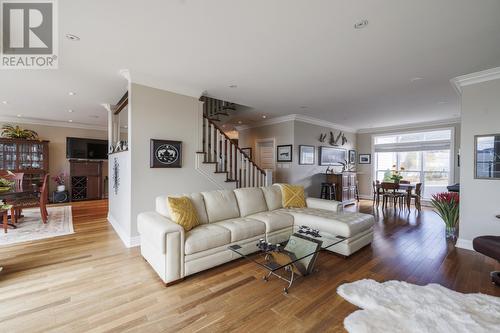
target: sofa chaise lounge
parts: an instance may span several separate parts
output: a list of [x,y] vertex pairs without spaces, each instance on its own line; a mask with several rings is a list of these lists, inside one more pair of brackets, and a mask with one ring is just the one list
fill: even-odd
[[243,188],[232,191],[223,190],[198,193],[188,195],[196,210],[201,224],[188,232],[171,220],[167,196],[156,197],[156,210],[138,214],[138,228],[141,238],[141,253],[167,286],[185,277],[239,258],[235,253],[227,248],[237,242],[245,253],[252,253],[257,251],[256,243],[260,238],[272,243],[284,242],[300,226],[304,225],[317,229],[322,233],[348,237],[348,240],[334,246],[328,250],[347,257],[372,242],[373,234],[374,217],[368,214],[344,212],[340,202],[311,198],[306,199],[307,208],[282,208],[282,192],[279,185],[258,188]]

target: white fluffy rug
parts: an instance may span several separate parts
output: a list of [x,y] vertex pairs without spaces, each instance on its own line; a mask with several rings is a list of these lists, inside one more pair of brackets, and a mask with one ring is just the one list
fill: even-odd
[[59,206],[57,207],[48,207],[47,211],[49,212],[48,220],[46,224],[43,223],[41,217],[39,208],[29,209],[24,209],[23,212],[24,217],[19,219],[17,223],[17,229],[9,228],[8,233],[4,233],[2,224],[0,224],[0,246],[54,237],[70,234],[74,233],[73,227],[71,206]]
[[430,284],[426,286],[419,286],[399,281],[390,281],[382,283],[366,279],[342,285],[337,290],[338,294],[351,303],[363,309],[353,313],[344,320],[345,329],[350,333],[403,332],[407,333],[446,332],[461,333],[500,332],[500,298],[481,294],[464,294],[450,290],[437,284]]

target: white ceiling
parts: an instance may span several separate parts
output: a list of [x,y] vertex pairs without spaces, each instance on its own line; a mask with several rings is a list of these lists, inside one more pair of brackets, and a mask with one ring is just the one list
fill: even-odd
[[[302,114],[356,128],[378,127],[458,117],[458,99],[448,80],[459,75],[500,66],[500,1],[496,0],[378,0],[301,0],[173,0],[169,1],[105,0],[59,0],[60,70],[44,71],[0,70],[0,101],[7,100],[9,105],[0,104],[0,116],[36,118],[101,126],[106,124],[106,110],[99,104],[116,102],[126,90],[126,81],[117,73],[122,69],[129,69],[133,78],[146,78],[174,91],[196,95],[206,90],[211,96],[249,106],[270,117],[291,114]],[[365,29],[355,30],[352,25],[360,19],[367,19],[370,23]],[[71,42],[63,37],[67,32],[81,37],[80,42]],[[75,91],[77,96],[69,96],[68,91]],[[424,78],[411,83],[413,77]]]

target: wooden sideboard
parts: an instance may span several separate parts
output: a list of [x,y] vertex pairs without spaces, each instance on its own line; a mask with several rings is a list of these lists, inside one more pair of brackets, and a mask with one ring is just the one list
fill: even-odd
[[71,197],[72,201],[90,200],[101,199],[103,196],[103,175],[102,169],[103,163],[102,161],[80,160],[70,160]]
[[356,202],[356,195],[357,177],[356,173],[352,172],[346,172],[339,174],[326,174],[327,182],[335,184],[336,196],[336,200],[342,202],[343,205],[352,204]]

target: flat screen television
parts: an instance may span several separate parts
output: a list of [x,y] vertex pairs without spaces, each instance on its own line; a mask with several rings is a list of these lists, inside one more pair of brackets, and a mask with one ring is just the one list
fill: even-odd
[[79,138],[67,137],[66,144],[66,157],[69,159],[79,159],[100,160],[104,160],[108,159],[108,141],[106,140],[91,139]]

